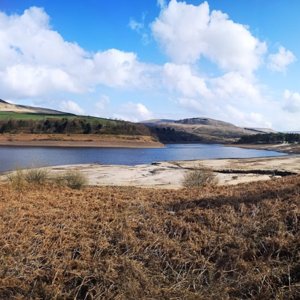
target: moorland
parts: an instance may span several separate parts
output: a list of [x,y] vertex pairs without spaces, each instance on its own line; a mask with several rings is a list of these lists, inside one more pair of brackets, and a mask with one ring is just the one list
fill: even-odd
[[78,190],[51,184],[24,186],[19,190],[6,183],[0,186],[0,299],[199,299],[300,299],[300,269],[299,260],[300,238],[300,176],[296,175],[273,180],[235,186],[205,187],[198,189],[163,190],[128,187],[88,187]]

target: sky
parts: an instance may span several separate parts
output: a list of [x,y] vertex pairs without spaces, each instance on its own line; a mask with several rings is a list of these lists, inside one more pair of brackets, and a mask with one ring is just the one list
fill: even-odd
[[0,98],[18,104],[41,106],[81,114],[136,121],[158,118],[178,119],[193,117],[206,117],[227,121],[239,126],[250,127],[267,127],[283,131],[300,131],[300,39],[298,31],[300,27],[300,2],[296,0],[263,1],[259,0],[212,0],[208,1],[150,0],[111,1],[97,0],[74,1],[42,0],[0,0]]

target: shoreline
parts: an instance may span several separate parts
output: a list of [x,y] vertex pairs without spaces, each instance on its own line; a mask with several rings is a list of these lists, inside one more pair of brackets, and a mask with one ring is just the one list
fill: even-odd
[[224,146],[229,146],[247,149],[253,149],[260,150],[275,151],[280,152],[288,154],[300,154],[300,144],[224,144]]
[[[133,166],[119,165],[83,164],[73,165],[61,165],[42,168],[49,171],[50,175],[56,176],[68,171],[81,172],[88,180],[90,186],[120,186],[150,188],[163,189],[179,189],[183,187],[182,183],[185,175],[189,172],[203,167],[211,169],[215,175],[218,181],[218,185],[234,185],[251,182],[270,180],[286,176],[295,175],[300,174],[300,155],[294,155],[258,158],[222,159],[196,160],[184,161],[157,162],[150,164],[137,165]],[[0,176],[0,181],[5,181],[7,172]]]
[[2,134],[0,137],[0,146],[7,147],[45,147],[68,148],[164,148],[163,144],[153,139],[149,136],[125,136],[103,135],[99,135],[93,134],[89,135],[79,134],[62,135],[58,134]]

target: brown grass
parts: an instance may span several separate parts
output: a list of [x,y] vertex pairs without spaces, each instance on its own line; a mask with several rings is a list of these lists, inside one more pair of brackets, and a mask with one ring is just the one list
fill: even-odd
[[80,189],[82,188],[88,184],[88,180],[86,176],[82,173],[79,171],[71,171],[71,170],[64,173],[56,175],[54,175],[56,176],[51,178],[54,183],[59,185],[62,186],[66,186],[73,189]]
[[20,194],[7,184],[0,187],[0,299],[176,299],[300,299],[300,175],[267,182],[254,183],[232,187],[207,187],[180,191],[109,187],[105,188],[88,188],[79,191],[51,185],[26,189]]
[[207,185],[213,185],[217,184],[217,180],[215,175],[212,170],[203,166],[201,166],[196,169],[190,171],[186,173],[183,179],[183,186],[187,188],[200,188]]

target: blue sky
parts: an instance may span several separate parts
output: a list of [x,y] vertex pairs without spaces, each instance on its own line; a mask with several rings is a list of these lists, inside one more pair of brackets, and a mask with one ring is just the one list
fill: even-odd
[[270,127],[280,130],[300,130],[300,98],[299,71],[300,44],[297,32],[300,21],[297,15],[300,8],[299,1],[224,0],[198,1],[158,1],[154,0],[108,1],[1,0],[0,5],[0,82],[1,98],[17,103],[45,106],[77,113],[137,121],[152,118],[180,118],[201,116],[219,119],[243,126]]

